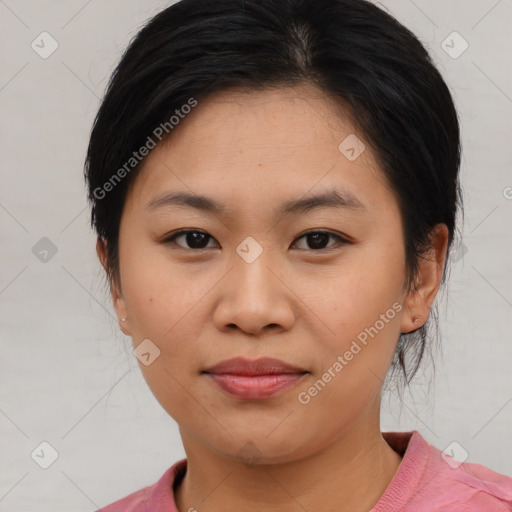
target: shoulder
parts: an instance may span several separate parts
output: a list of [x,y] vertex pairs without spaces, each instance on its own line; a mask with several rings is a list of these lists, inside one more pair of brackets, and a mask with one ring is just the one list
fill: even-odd
[[[425,482],[425,495],[434,503],[439,503],[439,507],[450,505],[452,511],[467,510],[469,506],[474,510],[501,511],[510,511],[512,507],[512,478],[494,471],[488,467],[475,463],[459,462],[454,459],[452,450],[442,452],[436,447],[424,442],[428,445],[429,455],[429,464],[426,469],[426,478],[431,479],[430,482]],[[452,451],[451,457],[448,451]]]
[[133,493],[119,500],[101,508],[96,512],[146,512],[149,510],[146,505],[153,486],[148,486]]
[[166,470],[160,479],[154,484],[138,490],[119,500],[101,508],[95,512],[150,512],[154,510],[165,510],[171,512],[178,512],[175,504],[173,490],[173,485],[177,477],[182,477],[186,469],[186,459],[182,459]]
[[[512,510],[512,478],[494,471],[480,464],[456,461],[448,451],[443,452],[426,441],[418,431],[406,433],[389,433],[383,434],[389,445],[402,446],[404,459],[383,497],[382,503],[386,502],[386,498],[398,498],[404,512],[417,512],[427,510],[433,512],[449,510],[455,512],[482,510],[489,512],[508,511]],[[381,499],[374,509],[380,511]]]

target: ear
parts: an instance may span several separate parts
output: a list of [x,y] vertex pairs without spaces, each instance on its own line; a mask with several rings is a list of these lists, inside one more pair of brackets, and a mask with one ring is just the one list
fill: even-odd
[[[121,329],[124,334],[130,336],[131,334],[129,327],[129,321],[125,299],[123,298],[120,283],[115,282],[109,275],[109,283],[111,296],[118,319],[119,324]],[[108,264],[107,243],[105,239],[98,237],[96,247],[96,251],[99,259],[108,277]],[[126,318],[126,321],[122,321],[121,318]]]
[[404,302],[405,306],[401,324],[401,333],[407,333],[413,331],[424,325],[429,315],[431,307],[434,301],[442,280],[447,249],[449,232],[446,225],[441,223],[436,225],[430,232],[430,246],[420,259],[415,289],[410,291]]

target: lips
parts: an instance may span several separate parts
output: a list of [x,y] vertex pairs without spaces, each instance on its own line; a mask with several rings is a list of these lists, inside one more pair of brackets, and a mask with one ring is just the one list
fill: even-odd
[[206,370],[205,373],[216,374],[246,375],[248,376],[299,373],[305,373],[306,371],[300,367],[296,367],[277,359],[271,358],[262,358],[255,360],[251,360],[240,357],[236,357],[222,362]]
[[258,400],[272,397],[291,387],[304,377],[308,372],[304,369],[273,358],[263,358],[252,360],[239,357],[224,361],[202,372],[213,382],[225,392],[232,396],[243,399]]

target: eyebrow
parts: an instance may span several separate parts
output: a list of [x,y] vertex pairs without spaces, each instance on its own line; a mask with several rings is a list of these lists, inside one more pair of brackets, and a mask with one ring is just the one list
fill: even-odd
[[[331,189],[324,192],[294,200],[290,200],[284,203],[274,211],[274,215],[296,214],[305,213],[313,209],[329,207],[332,208],[343,208],[358,211],[366,210],[367,208],[360,200],[347,190],[340,191],[335,189]],[[201,195],[182,191],[178,192],[171,192],[155,198],[146,205],[146,210],[153,210],[166,207],[179,206],[187,206],[208,213],[216,215],[227,215],[231,210],[226,206],[211,198]]]

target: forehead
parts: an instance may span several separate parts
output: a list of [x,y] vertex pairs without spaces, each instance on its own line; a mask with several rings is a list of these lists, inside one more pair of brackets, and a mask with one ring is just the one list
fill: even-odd
[[[258,90],[230,89],[213,94],[200,102],[174,129],[170,137],[151,151],[144,161],[131,191],[134,199],[146,205],[157,195],[165,191],[212,192],[226,204],[239,199],[247,205],[257,206],[264,198],[266,205],[286,197],[291,198],[331,188],[343,188],[364,202],[373,203],[381,187],[387,187],[382,172],[377,166],[370,144],[352,122],[350,113],[346,107],[312,86]],[[348,159],[343,144],[347,139],[349,143],[359,140],[365,148],[356,159]]]
[[[259,90],[236,88],[219,91],[205,98],[181,124],[180,128],[169,140],[171,144],[185,137],[195,136],[196,140],[203,139],[202,144],[208,144],[209,139],[214,146],[228,147],[242,141],[245,147],[273,147],[283,143],[285,147],[292,147],[317,144],[322,140],[326,144],[336,144],[340,134],[345,132],[353,134],[356,130],[351,120],[351,110],[340,100],[336,100],[316,87],[309,85],[301,85],[294,87],[276,87]],[[216,129],[222,124],[222,130]]]

